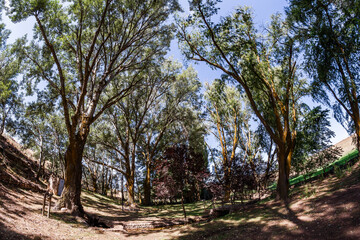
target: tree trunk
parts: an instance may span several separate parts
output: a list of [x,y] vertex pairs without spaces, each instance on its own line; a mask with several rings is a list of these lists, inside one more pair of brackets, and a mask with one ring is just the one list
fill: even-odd
[[90,173],[92,182],[93,191],[96,193],[98,192],[97,177],[97,175],[93,173]]
[[151,205],[151,191],[150,172],[150,163],[151,162],[147,161],[146,166],[146,174],[144,182],[144,205],[148,206]]
[[224,195],[223,202],[229,202],[230,200],[231,190],[230,175],[228,171],[229,170],[225,170],[224,177]]
[[39,163],[38,170],[36,176],[36,178],[38,181],[41,174],[41,171],[43,163],[43,140],[41,136],[40,139],[40,150]]
[[355,123],[355,130],[356,134],[355,139],[356,148],[360,154],[360,119],[356,122]]
[[3,114],[0,127],[0,135],[3,135],[5,128],[6,116],[7,118],[6,114],[5,110],[6,112],[5,106],[3,106],[3,112],[4,116]]
[[127,182],[128,198],[127,200],[130,206],[134,206],[135,204],[135,194],[134,189],[135,191],[134,186],[134,181],[133,177],[128,177],[126,178]]
[[89,179],[86,173],[86,171],[83,171],[83,176],[84,174],[83,178],[86,180],[84,182],[86,186],[86,190],[89,191],[90,190],[89,187],[88,179]]
[[124,183],[123,174],[121,177],[121,201],[122,209],[123,211],[124,203],[124,188],[123,181]]
[[278,154],[279,175],[278,179],[277,190],[277,198],[282,200],[286,203],[288,199],[289,183],[289,177],[291,162],[292,151],[290,151],[288,155],[286,152],[285,147],[279,147]]
[[184,195],[182,190],[181,197],[181,202],[184,216],[185,222],[186,220],[186,212],[184,204]]
[[72,214],[83,217],[84,215],[84,210],[82,206],[80,197],[81,193],[82,166],[82,157],[85,144],[85,140],[81,141],[75,141],[70,143],[65,154],[65,180],[64,189],[62,193],[61,197],[58,201],[56,207],[58,209],[62,208],[66,208],[70,210]]

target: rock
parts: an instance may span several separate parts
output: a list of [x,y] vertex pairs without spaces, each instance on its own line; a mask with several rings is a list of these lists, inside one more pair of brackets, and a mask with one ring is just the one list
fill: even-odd
[[219,208],[211,209],[209,214],[212,218],[216,218],[224,216],[230,213],[230,208],[221,207]]

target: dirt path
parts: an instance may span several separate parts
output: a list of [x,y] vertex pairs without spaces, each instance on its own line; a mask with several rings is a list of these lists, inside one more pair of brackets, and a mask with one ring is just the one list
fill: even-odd
[[[18,240],[19,239],[115,239],[167,239],[176,237],[178,233],[177,229],[165,229],[153,231],[148,230],[146,231],[127,232],[124,228],[124,223],[135,222],[139,224],[163,220],[160,218],[153,217],[151,218],[143,217],[137,213],[126,209],[122,210],[121,206],[104,202],[98,202],[93,195],[87,194],[83,194],[83,202],[87,213],[95,214],[103,219],[113,222],[114,227],[109,229],[95,228],[88,227],[80,218],[76,218],[64,212],[52,212],[50,219],[41,215],[42,199],[42,195],[39,193],[18,189],[9,189],[0,184],[0,239]],[[53,207],[55,202],[53,199]]]

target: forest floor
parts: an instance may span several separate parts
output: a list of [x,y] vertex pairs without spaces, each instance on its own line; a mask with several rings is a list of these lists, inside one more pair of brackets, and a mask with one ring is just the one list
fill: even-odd
[[[15,151],[4,153],[4,144],[0,149],[0,240],[7,239],[138,239],[360,239],[360,162],[324,179],[319,179],[292,189],[290,202],[287,207],[273,200],[260,202],[243,211],[235,212],[209,222],[197,223],[166,228],[131,230],[125,228],[130,224],[143,224],[175,221],[181,218],[181,205],[171,205],[133,209],[122,207],[119,201],[85,191],[82,194],[82,201],[86,212],[98,216],[105,221],[112,224],[112,228],[89,227],[82,219],[72,216],[67,212],[56,211],[52,212],[50,218],[41,215],[43,196],[39,188],[44,187],[38,182],[34,182],[32,178],[22,178],[26,175],[30,175],[31,164],[21,168],[19,161],[13,162],[20,153]],[[199,202],[185,207],[189,210],[189,215],[195,217],[203,214],[203,209],[209,207],[210,202]],[[8,170],[17,168],[22,169],[21,174]],[[56,203],[54,197],[52,206]]]

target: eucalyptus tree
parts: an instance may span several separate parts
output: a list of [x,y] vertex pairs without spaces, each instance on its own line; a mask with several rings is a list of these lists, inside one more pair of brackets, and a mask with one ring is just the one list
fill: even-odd
[[[291,0],[289,6],[286,11],[288,16],[289,21],[293,23],[295,32],[303,42],[308,73],[313,77],[313,96],[319,101],[333,108],[335,114],[335,118],[351,133],[355,132],[357,149],[360,150],[360,110],[359,106],[360,92],[359,58],[360,50],[359,31],[360,5],[359,1],[352,0],[328,1],[321,0],[317,1],[305,0],[307,1]],[[335,99],[335,104],[331,99]]]
[[161,159],[157,160],[156,177],[155,179],[156,183],[156,193],[158,197],[169,198],[176,198],[180,192],[182,207],[185,220],[186,218],[186,211],[184,206],[186,193],[191,192],[190,189],[195,187],[196,183],[204,181],[208,175],[204,157],[202,153],[194,151],[192,148],[184,144],[176,144],[171,147],[166,148]]
[[41,174],[41,171],[44,171],[45,159],[45,151],[46,145],[50,143],[48,136],[51,136],[48,123],[48,119],[46,119],[46,112],[41,109],[37,109],[36,106],[32,106],[28,106],[24,115],[20,123],[20,127],[18,130],[18,134],[21,138],[26,147],[34,149],[38,153],[39,164],[36,176],[38,180]]
[[71,210],[74,214],[83,215],[84,211],[80,201],[82,169],[82,155],[90,127],[103,113],[107,109],[118,102],[131,92],[134,87],[142,80],[137,77],[137,72],[146,67],[148,62],[154,58],[160,58],[168,48],[171,36],[171,26],[167,25],[166,20],[171,13],[178,8],[177,0],[124,0],[120,1],[110,0],[77,0],[60,2],[56,0],[11,0],[8,14],[13,22],[19,22],[31,17],[35,18],[34,40],[24,48],[23,52],[29,60],[29,67],[26,75],[26,79],[42,80],[48,83],[46,90],[56,93],[61,107],[69,139],[69,143],[65,156],[66,167],[65,178],[65,186],[61,199],[57,202],[57,207],[65,207]]
[[[192,68],[181,71],[182,66],[171,61],[166,61],[160,66],[152,65],[152,67],[138,76],[143,78],[142,85],[113,107],[107,111],[106,118],[111,124],[110,128],[104,132],[110,135],[103,138],[102,144],[118,153],[120,164],[122,168],[121,172],[126,178],[130,204],[134,204],[134,198],[135,176],[141,174],[136,172],[137,161],[143,159],[145,163],[145,203],[150,204],[150,179],[151,165],[154,158],[164,146],[164,137],[170,125],[182,116],[182,106],[199,89],[199,83],[197,79],[196,74]],[[113,137],[111,133],[114,132]]]
[[217,79],[210,85],[208,85],[205,93],[205,99],[207,100],[206,109],[209,116],[210,125],[208,130],[215,138],[220,145],[221,150],[220,161],[214,161],[215,172],[219,182],[222,183],[224,191],[224,201],[228,202],[230,200],[231,186],[231,182],[233,171],[232,167],[240,150],[239,146],[244,147],[244,150],[247,151],[247,145],[241,135],[244,133],[245,124],[250,120],[251,115],[246,107],[245,102],[241,96],[241,94],[237,88],[228,86],[222,81]]
[[329,119],[329,110],[322,110],[321,107],[316,107],[312,109],[304,109],[302,120],[298,130],[297,142],[293,157],[293,164],[295,169],[298,174],[302,174],[323,166],[327,163],[335,161],[339,156],[339,151],[342,150],[331,146],[330,138],[334,137],[335,133],[330,128],[331,125]]
[[[5,25],[0,23],[0,135],[3,134],[6,126],[11,123],[11,115],[16,114],[22,102],[22,96],[20,93],[19,84],[16,78],[20,71],[21,67],[21,58],[16,54],[17,48],[17,44],[11,45],[6,45],[6,41],[9,37],[10,31],[5,29]],[[0,6],[0,10],[2,9]]]
[[[151,205],[151,174],[154,169],[154,162],[169,145],[182,142],[187,142],[191,135],[201,132],[201,122],[199,122],[199,111],[200,105],[198,92],[200,88],[200,84],[197,78],[197,74],[192,67],[180,72],[180,65],[174,64],[167,67],[170,67],[177,73],[173,79],[169,79],[160,89],[154,89],[155,96],[157,96],[157,100],[152,102],[152,104],[147,111],[143,124],[144,128],[138,145],[139,159],[143,159],[145,168],[144,191],[144,205]],[[197,139],[196,143],[200,143],[201,136],[197,134]],[[194,129],[189,129],[192,125],[197,123]]]
[[261,36],[255,28],[250,10],[246,8],[237,8],[231,16],[224,17],[217,23],[212,22],[213,16],[217,14],[216,0],[204,1],[191,1],[192,14],[186,19],[177,20],[178,28],[178,35],[183,52],[187,58],[196,61],[204,62],[212,68],[221,70],[226,78],[239,84],[248,100],[253,112],[264,127],[277,146],[277,159],[279,168],[278,189],[278,197],[284,200],[288,198],[289,176],[291,165],[291,158],[294,150],[298,117],[298,110],[300,106],[301,97],[307,94],[306,81],[300,79],[297,72],[298,66],[296,61],[298,49],[296,43],[289,34],[289,27],[281,21],[280,16],[274,16],[266,34]]
[[46,161],[51,162],[51,167],[49,170],[54,173],[62,173],[59,175],[63,176],[65,166],[63,160],[63,155],[65,151],[66,143],[65,139],[67,134],[63,130],[58,114],[51,104],[44,104],[38,101],[36,102],[32,102],[25,104],[21,110],[19,121],[19,123],[16,127],[16,134],[22,141],[25,146],[34,150],[39,161],[39,165],[36,177],[37,179],[43,175]]

